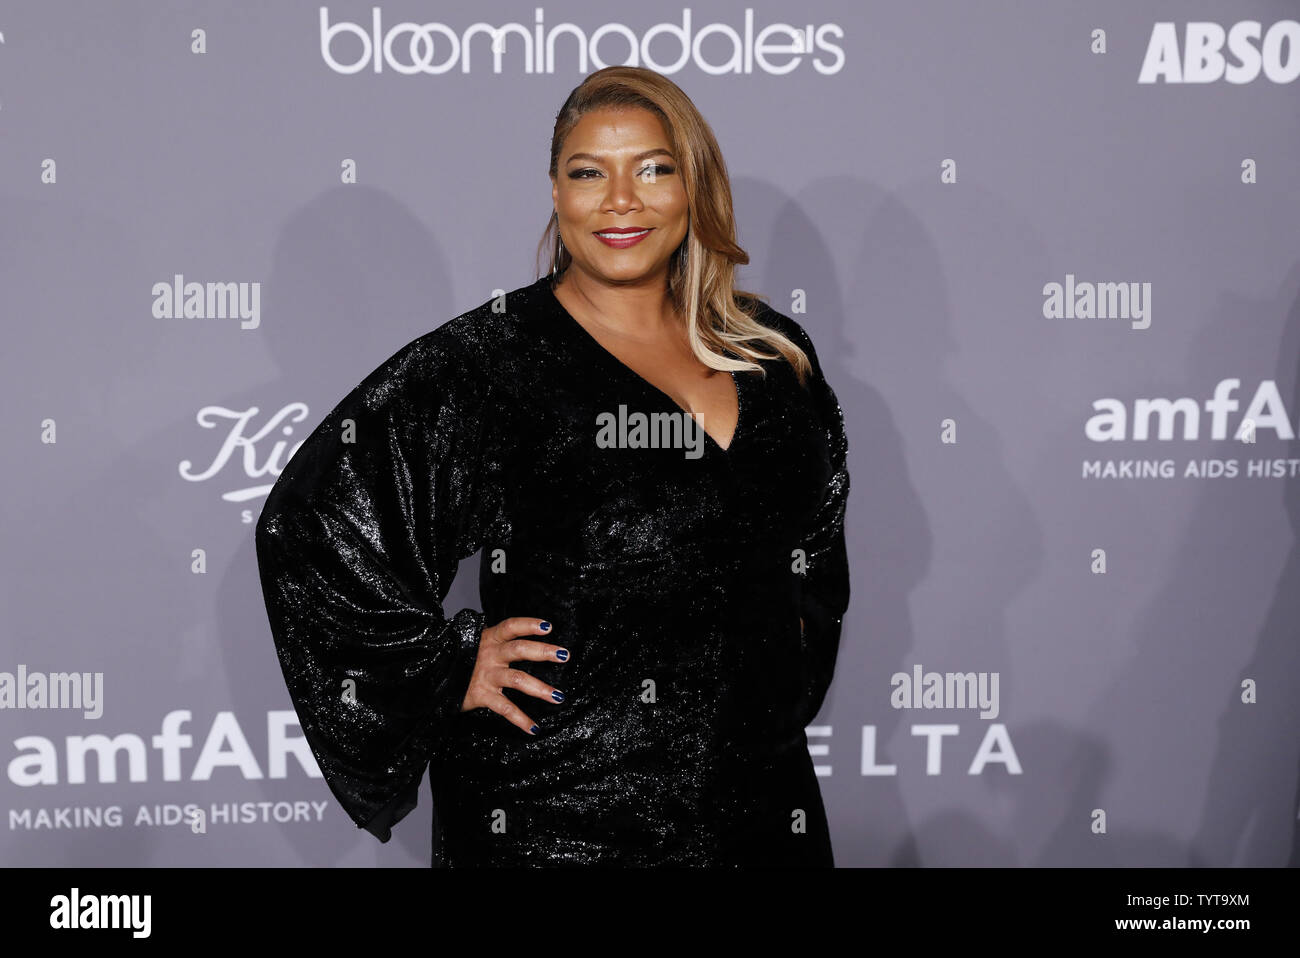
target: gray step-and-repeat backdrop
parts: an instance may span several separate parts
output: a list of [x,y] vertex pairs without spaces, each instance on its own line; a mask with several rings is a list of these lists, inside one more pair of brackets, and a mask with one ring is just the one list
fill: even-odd
[[[533,281],[535,247],[552,208],[546,157],[554,115],[570,89],[596,67],[630,61],[672,75],[713,124],[732,172],[740,239],[753,258],[740,280],[808,327],[847,415],[854,486],[847,519],[853,591],[834,688],[809,733],[841,865],[1279,865],[1294,861],[1300,721],[1298,354],[1300,347],[1300,29],[1295,2],[722,2],[685,6],[597,2],[285,2],[270,3],[12,2],[0,7],[0,301],[3,313],[4,542],[0,616],[0,860],[7,865],[427,865],[431,846],[429,791],[386,846],[353,826],[332,798],[302,739],[269,637],[252,536],[265,493],[295,448],[333,404],[400,346],[496,294]],[[464,564],[447,606],[477,606],[475,558]]]

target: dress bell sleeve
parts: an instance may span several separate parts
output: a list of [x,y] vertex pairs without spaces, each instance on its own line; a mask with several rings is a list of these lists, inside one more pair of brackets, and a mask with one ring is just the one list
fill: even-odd
[[485,409],[490,388],[471,368],[452,341],[433,332],[407,346],[372,373],[331,411],[288,460],[264,505],[255,530],[257,564],[274,644],[305,738],[331,791],[355,824],[387,843],[393,825],[417,806],[419,786],[439,735],[459,712],[474,666],[485,616],[478,610],[464,608],[447,618],[442,606],[460,560],[476,552],[492,505],[482,459]]
[[795,338],[813,366],[807,382],[827,445],[831,471],[821,503],[799,543],[806,555],[806,570],[797,580],[803,634],[801,640],[801,694],[796,715],[799,729],[808,726],[820,710],[832,680],[841,634],[842,617],[849,604],[850,580],[845,537],[845,516],[850,483],[847,460],[848,445],[842,410],[834,392],[826,380],[810,338],[799,328]]

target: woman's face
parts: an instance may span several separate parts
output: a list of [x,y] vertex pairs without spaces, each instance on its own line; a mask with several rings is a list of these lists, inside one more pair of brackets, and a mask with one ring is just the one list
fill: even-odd
[[[685,186],[663,125],[655,113],[639,108],[594,110],[581,118],[561,145],[552,191],[562,241],[572,256],[574,268],[610,283],[635,282],[666,273],[670,258],[686,236],[689,217]],[[597,234],[612,228],[649,230],[642,238],[634,242],[635,234],[612,244]]]

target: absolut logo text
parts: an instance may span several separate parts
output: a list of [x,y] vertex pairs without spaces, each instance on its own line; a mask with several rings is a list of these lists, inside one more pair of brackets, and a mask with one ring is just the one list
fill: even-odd
[[1188,22],[1184,26],[1181,50],[1177,23],[1159,22],[1154,24],[1138,80],[1139,84],[1166,83],[1210,83],[1221,81],[1237,84],[1249,83],[1262,76],[1275,83],[1290,83],[1300,75],[1300,20],[1280,20],[1265,30],[1260,21],[1240,21],[1226,28],[1217,22]]

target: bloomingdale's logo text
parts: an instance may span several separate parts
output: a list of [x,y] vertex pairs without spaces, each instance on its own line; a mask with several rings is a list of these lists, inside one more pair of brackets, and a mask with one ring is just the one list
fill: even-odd
[[[839,73],[845,62],[844,50],[828,38],[842,39],[845,31],[836,23],[800,25],[773,23],[756,30],[752,8],[745,8],[743,28],[715,21],[692,31],[691,8],[682,8],[681,25],[659,22],[639,36],[625,24],[610,21],[588,33],[572,22],[563,22],[548,30],[544,24],[544,9],[537,6],[532,31],[523,23],[511,22],[498,26],[476,21],[459,33],[445,23],[398,22],[384,30],[381,9],[375,5],[369,32],[358,24],[344,20],[331,25],[328,7],[320,7],[321,56],[330,69],[341,74],[355,74],[370,66],[379,74],[385,66],[400,74],[440,74],[452,71],[459,62],[462,73],[470,73],[473,39],[484,58],[491,53],[494,73],[502,73],[502,58],[509,52],[522,60],[524,74],[554,73],[558,47],[581,75],[608,65],[597,52],[603,40],[613,33],[606,47],[627,58],[618,65],[643,66],[667,75],[679,72],[689,61],[704,73],[715,75],[760,71],[776,75],[791,73],[809,56],[814,69],[825,75]],[[341,62],[334,56],[334,42],[340,33],[358,38],[361,53],[350,63]],[[661,64],[650,56],[651,42],[662,35],[659,51],[676,53],[676,60]],[[719,61],[706,60],[701,49],[706,38],[715,37],[710,49],[722,49]],[[340,41],[355,51],[357,45]]]

